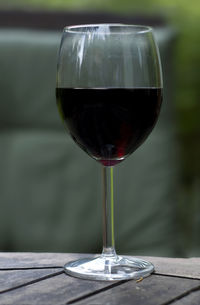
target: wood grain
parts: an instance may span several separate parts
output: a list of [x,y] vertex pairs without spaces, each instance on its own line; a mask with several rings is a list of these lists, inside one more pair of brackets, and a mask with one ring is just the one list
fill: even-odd
[[0,294],[0,305],[61,305],[65,304],[72,299],[79,298],[91,293],[97,292],[103,288],[108,287],[113,284],[109,282],[101,282],[82,280],[71,277],[64,273],[59,275],[51,277],[29,285],[24,286],[2,294]]
[[134,280],[125,282],[102,282],[82,280],[71,277],[65,274],[62,268],[66,262],[82,257],[91,256],[83,254],[47,253],[0,253],[0,305],[62,305],[66,304],[89,305],[100,305],[104,304],[115,305],[123,304],[128,305],[167,305],[171,304],[176,305],[184,305],[189,304],[196,305],[200,305],[200,258],[195,258],[185,259],[149,257],[144,258],[154,263],[156,270],[155,274],[138,282]]
[[45,269],[39,270],[41,269],[31,270],[16,270],[0,271],[0,294],[1,294],[6,291],[13,289],[20,286],[29,284],[33,282],[39,281],[54,275],[58,273],[63,272],[62,268],[57,269],[51,268],[53,269]]
[[[131,281],[127,282],[122,285],[112,288],[112,290],[108,290],[81,301],[74,302],[70,304],[83,305],[99,305],[103,304],[116,305],[120,305],[124,304],[129,305],[161,305],[167,304],[173,300],[175,300],[182,295],[200,286],[200,280],[182,279],[173,277],[153,275],[147,278],[146,278],[139,282]],[[194,304],[192,303],[186,303],[189,304]],[[183,304],[181,303],[176,305]]]
[[188,295],[184,297],[173,303],[173,305],[199,305],[200,303],[200,290],[196,291],[193,291]]
[[[82,257],[86,257],[93,256],[90,254],[77,254],[55,253],[0,253],[0,271],[9,268],[13,269],[14,268],[48,268],[63,267],[65,263]],[[196,279],[200,279],[200,258],[177,258],[155,257],[140,257],[151,261],[155,265],[156,273],[157,274],[169,275],[186,277]]]
[[200,279],[200,258],[175,258],[155,257],[148,257],[145,259],[147,259],[153,263],[155,267],[155,273],[158,274],[169,275],[178,276],[196,279]]
[[16,268],[20,269],[21,268],[36,268],[57,267],[61,267],[66,263],[70,261],[78,258],[83,256],[85,255],[77,254],[55,253],[9,253],[4,252],[0,253],[0,270],[6,269],[8,268],[12,269]]

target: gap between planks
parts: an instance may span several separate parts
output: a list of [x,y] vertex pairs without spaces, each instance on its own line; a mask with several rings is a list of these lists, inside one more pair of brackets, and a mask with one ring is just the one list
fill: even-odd
[[113,288],[121,285],[131,280],[125,280],[127,281],[122,281],[116,282],[108,286],[97,290],[93,292],[91,292],[78,298],[70,300],[66,303],[66,305],[71,304],[73,304],[79,301],[81,301],[95,295],[100,293],[103,292],[104,292]]
[[46,275],[42,277],[35,279],[19,285],[0,291],[0,295],[1,294],[15,290],[19,288],[25,287],[29,285],[34,284],[41,281],[45,280],[49,278],[54,277],[63,273],[64,273],[64,272],[63,268],[62,270],[51,274]]
[[46,266],[42,267],[42,266],[40,267],[20,267],[4,268],[0,268],[0,271],[16,271],[20,270],[18,271],[25,270],[39,270],[48,269],[46,270],[51,269],[62,269],[63,271],[63,267],[61,266]]
[[[74,304],[80,301],[86,300],[88,298],[94,296],[98,294],[106,291],[113,288],[124,284],[131,280],[132,279],[128,280],[116,282],[111,285],[100,289],[82,296],[78,298],[70,300],[65,304],[67,305]],[[170,305],[193,292],[200,290],[200,285],[187,291],[177,297],[174,298],[174,299],[164,303],[161,305]],[[170,275],[160,274],[155,272],[150,276],[155,276],[153,275],[164,277],[182,278],[192,280],[200,281],[199,279],[188,277],[177,275]],[[137,283],[137,280],[136,281]]]
[[173,299],[169,301],[162,304],[163,305],[170,305],[184,298],[185,297],[189,296],[191,293],[198,291],[200,291],[200,285],[197,287],[191,288],[191,289],[182,294],[177,297],[176,297]]

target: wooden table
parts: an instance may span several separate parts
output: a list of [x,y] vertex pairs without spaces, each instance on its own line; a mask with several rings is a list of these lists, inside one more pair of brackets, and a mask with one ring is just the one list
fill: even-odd
[[63,265],[70,260],[84,256],[79,254],[29,253],[0,253],[0,305],[6,305],[10,304],[15,305],[62,305],[66,304],[89,305],[158,305],[165,305],[169,304],[178,305],[200,305],[200,258],[181,259],[173,258],[144,257],[154,263],[156,270],[154,274],[140,281],[132,280],[122,282],[106,282],[82,280],[71,277],[65,274],[63,270]]

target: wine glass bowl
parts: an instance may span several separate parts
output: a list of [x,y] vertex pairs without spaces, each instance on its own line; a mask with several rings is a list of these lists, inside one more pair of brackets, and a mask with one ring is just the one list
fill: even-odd
[[74,141],[87,153],[102,165],[104,194],[103,203],[103,250],[102,255],[95,258],[84,259],[69,263],[64,267],[67,273],[78,277],[102,280],[119,280],[131,278],[136,278],[149,275],[155,269],[151,263],[134,258],[121,257],[116,254],[114,243],[114,207],[113,184],[113,167],[135,151],[146,139],[155,125],[159,115],[162,99],[162,77],[159,53],[151,27],[119,24],[97,24],[95,25],[86,25],[65,27],[63,32],[58,59],[57,72],[57,84],[56,93],[58,109],[65,125]]
[[[153,128],[157,119],[159,113],[161,102],[161,88],[111,88],[81,88],[77,89],[67,88],[57,88],[57,95],[59,107],[66,124],[75,142],[92,157],[106,166],[111,166],[116,164],[123,160],[135,150],[147,137]],[[65,100],[68,100],[67,105]]]

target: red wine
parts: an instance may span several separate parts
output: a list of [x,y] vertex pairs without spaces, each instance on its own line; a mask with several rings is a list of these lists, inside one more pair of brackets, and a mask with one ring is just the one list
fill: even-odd
[[131,89],[117,88],[84,89],[74,88],[56,88],[57,103],[59,111],[74,141],[85,151],[91,156],[106,166],[111,166],[116,164],[123,160],[130,154],[140,146],[152,130],[157,120],[159,113],[162,100],[162,90],[159,88],[135,88]]

